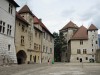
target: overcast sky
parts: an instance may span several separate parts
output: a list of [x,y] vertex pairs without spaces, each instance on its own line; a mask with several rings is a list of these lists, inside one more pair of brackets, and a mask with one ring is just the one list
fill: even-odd
[[[52,33],[55,32],[57,32],[71,20],[72,21],[78,25],[79,26],[83,25],[88,28],[92,22],[96,27],[100,28],[100,0],[15,0],[20,6],[21,7],[26,4],[28,5],[33,13],[34,14],[39,18],[42,18],[42,21],[46,26]],[[99,32],[100,34],[100,29]]]

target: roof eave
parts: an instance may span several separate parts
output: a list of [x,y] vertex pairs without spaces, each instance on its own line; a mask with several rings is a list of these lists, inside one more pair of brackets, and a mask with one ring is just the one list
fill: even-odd
[[97,30],[99,29],[88,29],[88,31]]
[[6,0],[8,1],[14,5],[14,6],[19,7],[21,7],[13,0]]
[[73,38],[70,40],[88,40],[88,38],[84,38],[84,39],[79,38],[75,39]]

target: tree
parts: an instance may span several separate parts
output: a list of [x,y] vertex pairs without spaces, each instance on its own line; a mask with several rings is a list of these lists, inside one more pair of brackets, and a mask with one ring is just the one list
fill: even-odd
[[65,51],[67,48],[67,41],[66,41],[63,33],[61,32],[60,31],[59,37],[61,49],[61,52],[65,52]]
[[62,51],[65,51],[66,46],[66,42],[64,37],[63,34],[64,33],[57,34],[59,33],[54,32],[53,34],[55,38],[54,43],[54,58],[56,62],[60,62],[61,61],[61,57]]

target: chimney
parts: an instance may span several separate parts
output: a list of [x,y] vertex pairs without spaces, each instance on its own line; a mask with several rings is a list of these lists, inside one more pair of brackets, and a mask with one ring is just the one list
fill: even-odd
[[42,22],[42,21],[41,17],[39,20]]

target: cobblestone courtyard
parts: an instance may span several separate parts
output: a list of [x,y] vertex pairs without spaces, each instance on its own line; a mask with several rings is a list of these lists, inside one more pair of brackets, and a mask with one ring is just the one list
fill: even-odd
[[100,64],[96,63],[82,63],[84,64],[80,63],[57,63],[53,64],[49,64],[51,65],[45,64],[37,64],[23,65],[16,65],[10,66],[0,67],[0,75],[100,75]]

